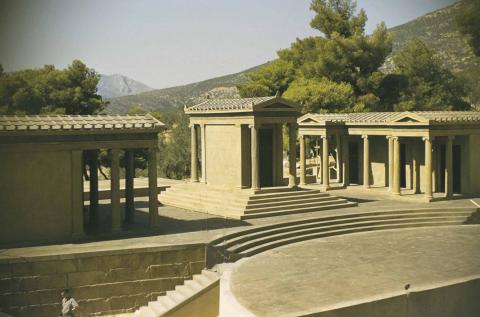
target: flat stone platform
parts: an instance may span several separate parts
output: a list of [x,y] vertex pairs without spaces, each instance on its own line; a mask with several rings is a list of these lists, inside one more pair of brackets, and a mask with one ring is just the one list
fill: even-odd
[[[313,240],[282,247],[235,263],[230,278],[231,295],[248,311],[242,313],[238,310],[225,312],[220,316],[302,316],[377,300],[387,297],[405,294],[404,285],[410,284],[410,292],[437,287],[451,281],[480,277],[480,225],[467,225],[436,228],[403,229],[345,235]],[[401,316],[390,310],[389,316]],[[338,316],[334,313],[327,316]]]

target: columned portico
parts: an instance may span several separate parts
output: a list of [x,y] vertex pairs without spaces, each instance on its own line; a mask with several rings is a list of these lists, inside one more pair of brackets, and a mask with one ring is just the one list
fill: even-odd
[[296,123],[290,123],[288,124],[289,136],[289,179],[288,186],[291,187],[296,187]]
[[425,186],[425,198],[430,201],[433,197],[432,186],[432,138],[428,136],[423,138],[423,140],[425,144],[425,170],[424,174]]
[[250,128],[251,136],[251,170],[252,190],[256,191],[260,189],[259,163],[259,158],[258,135],[258,130],[256,126],[251,124]]
[[322,182],[322,186],[324,190],[328,190],[330,186],[329,167],[329,147],[328,136],[322,136]]
[[392,137],[393,143],[393,183],[392,194],[395,195],[401,195],[401,184],[400,173],[401,175],[400,166],[400,142],[398,137]]
[[120,176],[119,163],[120,149],[112,149],[111,152],[111,203],[112,225],[112,232],[116,232],[121,231],[121,220],[120,197],[121,197],[120,192]]
[[365,188],[369,188],[370,186],[370,154],[369,143],[369,139],[368,135],[362,135],[363,143],[363,187]]
[[394,141],[393,137],[389,136],[387,136],[388,144],[388,183],[390,192],[393,192],[394,182],[393,183],[394,175]]
[[305,143],[305,137],[304,135],[300,135],[299,140],[300,138],[300,185],[306,185],[306,162]]
[[190,125],[191,133],[191,181],[193,182],[197,182],[199,181],[198,174],[197,155],[198,157],[197,150],[197,146],[198,148],[197,142],[197,138],[195,125],[191,124],[193,125]]

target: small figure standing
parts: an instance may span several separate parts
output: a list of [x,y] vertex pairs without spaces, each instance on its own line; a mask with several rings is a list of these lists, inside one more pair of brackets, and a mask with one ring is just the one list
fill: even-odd
[[73,297],[70,296],[69,291],[70,290],[66,289],[61,292],[62,300],[62,311],[60,316],[65,317],[74,317],[74,313],[72,313],[80,307]]

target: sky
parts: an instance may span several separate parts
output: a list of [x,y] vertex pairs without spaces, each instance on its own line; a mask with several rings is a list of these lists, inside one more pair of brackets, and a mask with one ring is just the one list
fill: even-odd
[[[63,69],[75,59],[79,59],[102,74],[122,74],[156,88],[162,88],[185,84],[241,71],[276,58],[276,51],[288,47],[295,39],[319,34],[308,25],[314,14],[309,9],[310,0],[80,0],[0,0],[0,63],[6,71],[40,67],[47,63]],[[433,10],[452,4],[456,0],[357,0],[357,7],[365,9],[369,18],[366,29],[369,34],[379,22],[384,21],[388,27],[399,25]]]

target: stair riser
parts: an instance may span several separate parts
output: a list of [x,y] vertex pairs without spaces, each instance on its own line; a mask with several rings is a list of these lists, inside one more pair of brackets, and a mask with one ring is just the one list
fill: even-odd
[[384,230],[396,229],[407,228],[430,227],[437,227],[442,226],[457,225],[457,222],[447,222],[443,223],[427,224],[428,223],[414,224],[416,223],[411,224],[393,225],[387,227],[383,227],[361,228],[357,228],[345,230],[341,232],[331,232],[319,233],[311,235],[305,236],[301,236],[290,239],[283,241],[279,241],[273,244],[265,245],[258,248],[240,253],[241,256],[245,257],[249,257],[271,249],[290,244],[314,239],[329,237],[333,236],[365,232]]
[[260,245],[278,240],[281,240],[309,234],[325,232],[336,230],[344,230],[367,227],[378,225],[393,225],[407,223],[426,223],[434,221],[436,222],[451,221],[460,224],[462,224],[465,219],[464,217],[439,217],[435,219],[406,219],[396,220],[376,221],[372,221],[361,223],[356,223],[336,225],[325,227],[321,227],[298,230],[267,237],[244,244],[240,246],[229,248],[228,251],[237,253],[256,247]]
[[445,213],[440,214],[436,213],[428,213],[418,214],[414,213],[410,214],[390,215],[375,216],[369,217],[356,218],[337,220],[325,221],[321,220],[317,221],[289,226],[268,230],[258,232],[237,237],[233,239],[226,240],[225,242],[218,245],[225,248],[229,248],[235,245],[243,243],[247,241],[261,238],[276,234],[284,233],[297,230],[328,226],[362,222],[371,221],[393,220],[409,219],[426,218],[433,219],[439,217],[460,217],[463,219],[467,219],[470,215],[470,213],[463,212],[461,213]]
[[309,212],[320,211],[330,209],[337,209],[357,206],[357,204],[355,203],[344,203],[342,204],[334,204],[326,206],[321,206],[303,209],[297,210],[292,209],[287,211],[276,211],[260,213],[248,214],[241,216],[241,219],[249,219],[276,216],[294,214],[305,213]]
[[230,208],[225,208],[218,205],[204,204],[195,204],[192,202],[164,199],[166,200],[161,201],[162,204],[192,211],[200,212],[210,214],[215,214],[235,217],[239,217],[243,214],[243,210]]
[[300,209],[312,207],[326,206],[334,204],[339,204],[348,202],[344,199],[340,199],[335,197],[332,199],[320,202],[308,203],[298,202],[294,205],[283,205],[261,208],[254,208],[245,210],[245,214],[251,214],[265,212],[283,211],[287,211],[291,209],[295,210]]
[[159,200],[161,201],[165,199],[174,200],[194,201],[197,202],[217,204],[220,202],[224,204],[227,203],[230,205],[237,206],[241,207],[246,205],[248,203],[247,200],[229,199],[227,197],[223,197],[202,196],[198,196],[181,193],[172,193],[170,194],[163,194],[159,196]]
[[323,195],[328,196],[329,194],[314,190],[308,191],[310,190],[305,190],[307,191],[294,191],[282,193],[262,194],[255,194],[251,196],[250,195],[250,200],[272,199],[277,199],[293,197],[298,197],[306,195]]
[[298,198],[282,201],[277,201],[277,200],[270,202],[264,202],[254,203],[252,204],[250,200],[248,204],[246,207],[247,210],[256,208],[273,207],[280,205],[284,206],[293,205],[300,203],[311,203],[336,200],[340,198],[333,196],[324,196],[322,197],[311,198],[307,199],[303,198],[297,199]]

